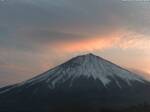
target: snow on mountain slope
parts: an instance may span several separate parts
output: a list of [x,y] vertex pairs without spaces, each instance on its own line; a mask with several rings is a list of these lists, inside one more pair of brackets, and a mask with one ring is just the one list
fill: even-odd
[[[99,109],[104,107],[116,109],[120,108],[129,107],[138,104],[142,104],[145,102],[150,102],[150,83],[141,77],[110,62],[100,57],[96,56],[92,54],[88,54],[86,55],[78,56],[38,76],[24,82],[2,88],[0,90],[0,111],[11,112],[58,112],[62,111],[63,112],[73,112],[67,109],[71,107],[73,110],[77,108],[82,112],[98,112]],[[62,108],[59,111],[59,107],[64,107]],[[92,109],[89,111],[87,110]]]
[[15,85],[6,89],[0,91],[1,94],[9,91],[16,87],[26,86],[27,84],[27,87],[30,87],[36,84],[41,83],[46,83],[50,89],[54,89],[56,85],[61,85],[67,81],[69,81],[69,87],[70,87],[74,86],[72,85],[75,79],[76,80],[80,79],[80,77],[91,78],[92,78],[95,80],[99,80],[106,88],[112,81],[112,79],[116,81],[115,82],[119,88],[122,88],[122,86],[118,78],[124,81],[128,86],[132,86],[133,82],[135,82],[144,83],[145,81],[143,78],[116,65],[100,57],[96,56],[92,54],[87,54],[85,55],[79,56],[72,59],[67,62],[52,69],[38,76],[31,79]]
[[86,54],[88,55],[84,55],[76,57],[63,64],[56,67],[32,79],[19,84],[19,86],[23,85],[28,84],[28,86],[31,86],[38,83],[42,82],[46,82],[51,90],[53,87],[54,89],[56,84],[62,84],[67,81],[70,80],[70,87],[72,86],[72,82],[76,79],[81,78],[79,77],[83,76],[87,78],[91,78],[91,76],[94,80],[98,80],[102,82],[104,86],[107,86],[111,81],[110,77],[114,79],[118,86],[121,88],[121,84],[119,82],[117,78],[119,78],[126,82],[129,86],[133,86],[131,82],[137,81],[141,83],[144,83],[144,79],[141,77],[112,63],[100,57],[96,56],[92,54]]

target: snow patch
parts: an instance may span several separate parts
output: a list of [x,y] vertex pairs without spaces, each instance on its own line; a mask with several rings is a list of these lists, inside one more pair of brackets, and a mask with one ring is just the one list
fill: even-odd
[[[91,78],[91,77],[95,80],[99,80],[106,88],[112,81],[116,81],[115,82],[119,88],[123,88],[118,80],[120,79],[127,83],[130,86],[132,86],[132,82],[137,81],[141,83],[144,83],[144,79],[139,76],[120,67],[106,60],[92,54],[88,54],[88,55],[79,56],[75,58],[74,58],[67,62],[44,73],[38,76],[17,85],[18,86],[27,85],[26,88],[27,88],[36,84],[41,83],[46,83],[48,87],[48,88],[53,89],[58,85],[62,84],[69,80],[70,84],[67,86],[72,88],[74,80],[79,80],[77,79],[84,76],[86,78]],[[0,93],[4,93],[14,88],[9,88],[0,92]]]

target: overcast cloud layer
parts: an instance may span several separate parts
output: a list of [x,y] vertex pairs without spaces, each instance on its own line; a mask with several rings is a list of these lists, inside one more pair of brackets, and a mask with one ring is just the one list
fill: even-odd
[[[5,84],[12,83],[33,77],[35,75],[42,72],[47,69],[56,65],[75,55],[88,52],[93,52],[99,55],[109,59],[123,66],[127,66],[133,68],[138,69],[142,67],[146,72],[150,72],[149,70],[150,66],[150,61],[148,57],[150,56],[149,50],[150,46],[149,32],[150,26],[150,17],[149,13],[150,7],[150,2],[143,2],[116,0],[4,0],[0,2],[0,84]],[[135,64],[130,63],[138,63],[136,67]]]

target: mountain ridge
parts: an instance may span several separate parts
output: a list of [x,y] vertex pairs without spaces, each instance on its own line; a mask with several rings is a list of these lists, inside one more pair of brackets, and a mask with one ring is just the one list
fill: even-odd
[[[48,85],[49,88],[54,88],[55,84],[55,83],[58,80],[59,82],[58,78],[60,78],[64,76],[61,74],[68,74],[69,77],[71,77],[70,75],[72,74],[72,78],[75,78],[75,76],[79,77],[82,76],[91,77],[96,80],[97,79],[99,79],[103,84],[105,87],[111,80],[106,76],[111,77],[112,77],[118,73],[116,73],[113,74],[113,72],[121,72],[119,71],[121,70],[126,73],[122,74],[122,76],[120,75],[116,76],[120,78],[120,77],[127,81],[128,85],[132,85],[130,84],[130,80],[136,80],[142,82],[140,83],[144,83],[145,79],[136,74],[129,71],[109,61],[105,59],[95,55],[91,53],[88,54],[82,55],[73,58],[68,61],[53,68],[45,72],[40,75],[39,75],[21,83],[16,84],[16,86],[21,86],[25,84],[30,84],[31,82],[31,86],[35,84],[33,83],[37,83],[41,81],[46,80],[46,82]],[[55,78],[55,76],[57,75],[52,76],[50,75],[54,72],[56,72],[56,70],[59,76]],[[121,88],[120,83],[116,81],[117,84],[119,88]],[[112,68],[119,68],[118,71],[113,70]],[[10,90],[4,89],[4,92],[6,91],[6,92]],[[108,70],[105,70],[107,66],[109,67]],[[73,71],[77,72],[76,74],[71,72]],[[0,91],[0,94],[3,93],[3,91]],[[50,85],[47,83],[53,83]],[[79,75],[81,76],[77,76],[77,74]],[[54,78],[55,80],[55,82],[54,83]],[[10,88],[11,89],[15,87]],[[112,74],[109,73],[111,73],[112,71]],[[131,75],[132,77],[129,76]],[[53,81],[51,81],[52,79]],[[58,73],[59,72],[61,73]],[[70,73],[67,73],[68,72]],[[102,75],[103,74],[105,75]],[[123,76],[124,75],[126,76]],[[51,86],[53,87],[50,87]]]
[[63,107],[65,112],[75,112],[67,109],[70,107],[74,109],[79,108],[79,110],[88,111],[88,108],[92,110],[88,112],[99,112],[100,111],[96,111],[103,107],[111,108],[115,109],[119,108],[123,108],[137,104],[142,104],[146,102],[150,103],[150,83],[143,78],[121,67],[98,56],[91,54],[87,54],[85,55],[77,56],[62,64],[47,71],[42,74],[31,79],[15,85],[10,86],[0,89],[0,111],[7,109],[7,112],[16,112],[16,107],[20,111],[28,110],[27,112],[35,111],[40,112],[49,112],[52,108],[52,112],[61,112],[58,108]]
[[[143,77],[137,76],[138,75],[132,73],[127,70],[123,69],[115,64],[112,63],[102,58],[97,56],[90,53],[90,54],[83,55],[75,57],[63,64],[58,66],[59,67],[56,67],[56,69],[58,68],[59,69],[58,71],[63,73],[66,74],[63,72],[67,72],[71,73],[67,75],[73,75],[73,77],[77,76],[77,74],[82,76],[84,75],[88,77],[92,76],[95,79],[100,79],[103,83],[104,85],[108,83],[109,83],[109,81],[107,77],[108,76],[101,75],[103,74],[108,75],[109,73],[111,77],[112,76],[118,73],[111,74],[110,72],[119,72],[121,71],[119,70],[123,70],[121,72],[124,72],[123,76],[121,76],[125,79],[127,79],[128,83],[130,83],[129,80],[137,80],[142,81],[142,80],[144,81],[145,80],[141,78]],[[55,68],[54,69],[53,69],[47,72],[50,74]],[[74,70],[76,74],[72,73]],[[109,67],[107,71],[106,68],[106,67]],[[134,76],[132,77],[130,77],[131,74],[132,75]],[[129,74],[130,74],[130,75],[127,76],[125,75]],[[116,67],[118,71],[114,71],[116,70]],[[120,75],[117,76],[121,77]],[[60,76],[62,76],[61,74]],[[77,72],[79,73],[76,73]]]

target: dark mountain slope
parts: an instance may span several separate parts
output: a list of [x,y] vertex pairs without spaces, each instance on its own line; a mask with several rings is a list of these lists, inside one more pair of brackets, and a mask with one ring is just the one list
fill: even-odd
[[82,111],[91,112],[99,112],[104,109],[109,109],[117,111],[131,106],[146,103],[144,102],[150,103],[150,83],[141,77],[110,62],[104,59],[99,57],[92,54],[89,54],[76,57],[63,64],[56,67],[42,74],[27,81],[0,89],[0,112],[60,112],[84,112]]

